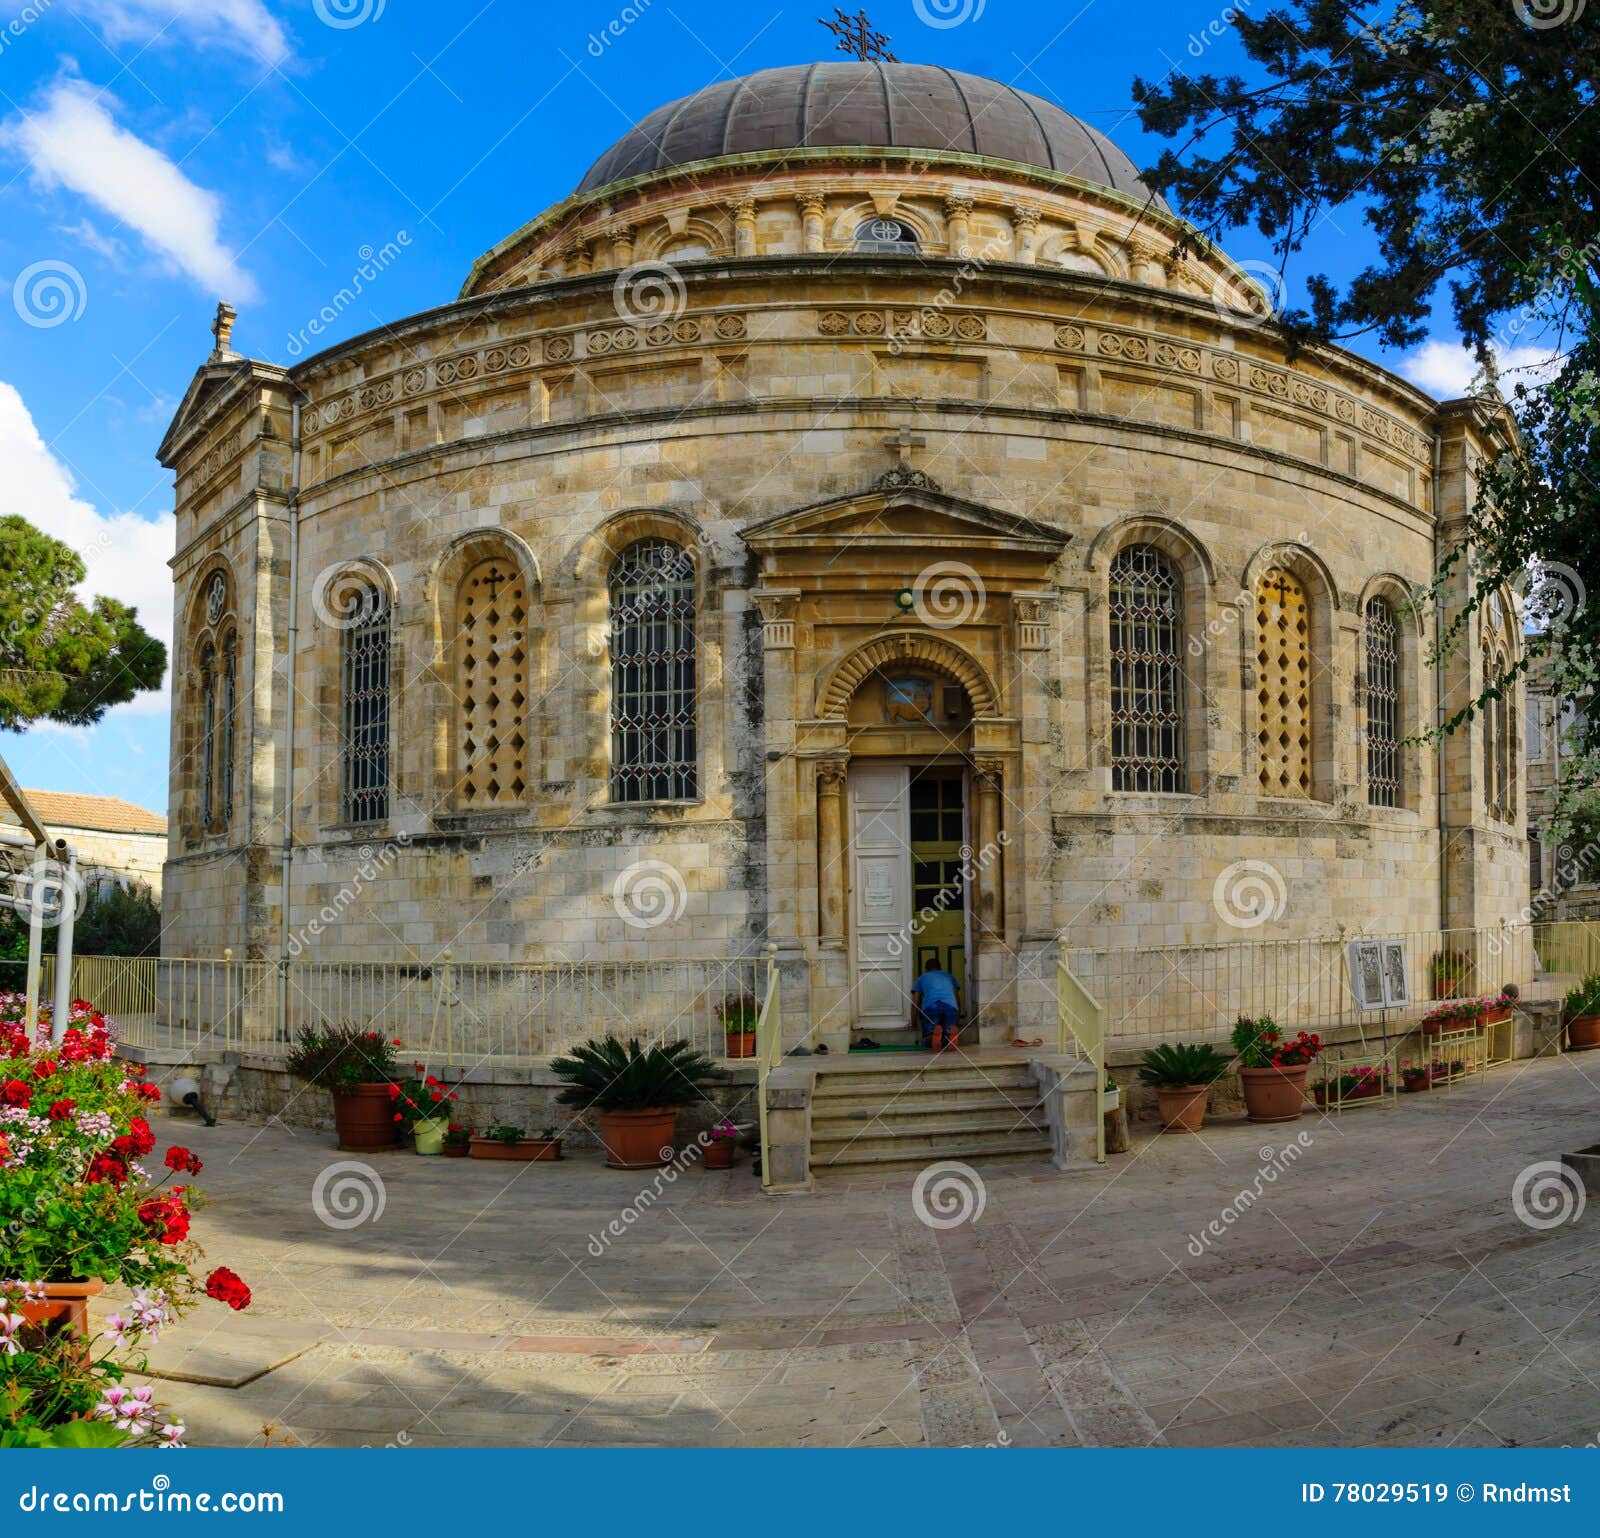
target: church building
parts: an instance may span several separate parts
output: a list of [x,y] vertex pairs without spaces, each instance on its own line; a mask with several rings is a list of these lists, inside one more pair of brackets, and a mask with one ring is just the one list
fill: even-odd
[[[1028,1029],[1059,947],[1148,947],[1501,924],[1529,900],[1517,699],[1434,746],[1418,741],[1520,645],[1510,594],[1435,668],[1428,659],[1440,617],[1417,602],[1472,506],[1475,473],[1509,429],[1492,402],[1435,401],[1387,370],[1337,347],[1286,350],[1260,286],[1156,197],[1106,136],[1038,96],[939,66],[845,60],[761,71],[662,105],[598,157],[565,200],[518,225],[473,265],[455,298],[286,366],[235,353],[228,306],[159,453],[175,477],[173,721],[164,955],[418,964],[752,956],[772,943],[798,986],[785,1033],[833,1048],[907,1033],[913,977],[931,960],[960,981],[963,1015],[985,1043]],[[1231,890],[1240,875],[1272,886],[1267,917]]]

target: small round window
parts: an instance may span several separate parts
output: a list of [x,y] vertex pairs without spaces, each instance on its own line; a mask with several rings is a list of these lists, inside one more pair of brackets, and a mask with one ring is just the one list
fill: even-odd
[[858,252],[897,254],[918,252],[919,248],[918,237],[912,227],[899,220],[889,219],[875,219],[860,225],[856,232],[855,247]]

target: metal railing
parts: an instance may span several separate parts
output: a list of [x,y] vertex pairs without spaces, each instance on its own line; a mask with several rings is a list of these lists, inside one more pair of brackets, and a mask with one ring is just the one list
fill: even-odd
[[547,1060],[595,1036],[614,1034],[652,1042],[684,1040],[717,1059],[728,1050],[718,1007],[738,996],[761,997],[763,956],[503,964],[456,963],[447,955],[435,964],[241,961],[229,955],[214,959],[74,957],[72,995],[91,1000],[114,1021],[119,1040],[143,1049],[188,1051],[217,1050],[281,1060],[303,1028],[349,1022],[379,1031],[400,1044],[398,1051],[439,1066],[518,1064]]
[[1095,1073],[1096,1120],[1096,1163],[1106,1163],[1104,1104],[1106,1074],[1104,1012],[1100,1003],[1072,970],[1066,956],[1058,958],[1057,979],[1058,1023],[1058,1052],[1065,1054],[1073,1041],[1090,1063]]
[[781,1062],[783,1033],[782,1024],[781,979],[777,962],[777,945],[768,946],[765,986],[756,1025],[756,1047],[758,1071],[757,1095],[761,1161],[762,1189],[770,1188],[772,1181],[768,1125],[767,1086],[770,1073]]

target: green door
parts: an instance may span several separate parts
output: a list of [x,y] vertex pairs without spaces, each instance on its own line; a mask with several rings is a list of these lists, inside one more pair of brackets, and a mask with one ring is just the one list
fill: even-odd
[[913,888],[913,971],[920,974],[930,959],[958,980],[962,1019],[969,1014],[965,951],[964,822],[964,776],[960,770],[913,769],[909,789],[910,844]]

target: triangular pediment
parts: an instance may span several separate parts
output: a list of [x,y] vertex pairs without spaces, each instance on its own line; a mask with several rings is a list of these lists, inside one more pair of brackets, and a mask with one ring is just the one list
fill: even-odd
[[209,361],[196,371],[157,450],[157,461],[173,469],[187,438],[198,429],[203,429],[242,383],[259,379],[277,383],[287,378],[287,372],[279,367],[259,363],[234,354],[217,361]]
[[933,549],[974,548],[1030,552],[1050,561],[1059,556],[1071,539],[1070,532],[928,487],[878,487],[866,492],[815,504],[765,519],[745,529],[741,535],[751,548],[762,553],[866,544],[887,549]]

